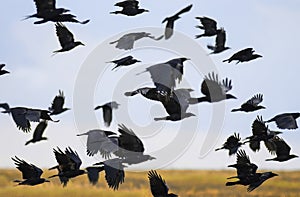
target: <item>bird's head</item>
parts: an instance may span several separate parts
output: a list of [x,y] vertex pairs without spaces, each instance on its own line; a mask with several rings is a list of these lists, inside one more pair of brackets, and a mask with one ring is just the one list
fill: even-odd
[[188,112],[189,113],[185,113],[184,117],[186,118],[194,116],[197,116],[195,114]]
[[292,115],[294,119],[298,119],[296,118],[300,117],[300,113],[293,113],[293,115]]
[[192,60],[189,58],[184,57],[180,58],[180,59],[182,63],[188,60]]
[[238,99],[236,97],[230,94],[226,94],[226,99]]
[[257,109],[266,109],[266,107],[262,106],[257,106]]
[[298,158],[300,156],[295,155],[291,154],[293,155],[290,155],[290,159],[294,158]]
[[3,71],[2,69],[2,74],[7,74],[11,72],[4,70]]
[[254,58],[252,59],[261,58],[264,56],[258,54],[254,54],[252,57]]
[[75,43],[76,46],[80,45],[85,46],[85,44],[81,43],[83,42],[78,41],[76,42]]
[[278,176],[278,174],[271,172],[269,172],[268,175],[269,178],[276,176]]

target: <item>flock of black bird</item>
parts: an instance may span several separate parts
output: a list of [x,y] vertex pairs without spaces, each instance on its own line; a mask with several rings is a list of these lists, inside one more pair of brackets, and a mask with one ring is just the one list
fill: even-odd
[[[80,169],[82,162],[77,152],[68,147],[63,151],[59,147],[52,149],[58,164],[48,170],[56,169],[58,173],[50,177],[58,177],[65,187],[69,180],[80,175],[87,174],[90,184],[97,184],[99,177],[99,173],[104,171],[106,181],[109,187],[115,190],[125,181],[125,168],[131,165],[142,163],[156,158],[145,153],[144,144],[134,131],[122,124],[119,124],[118,133],[99,129],[90,130],[77,136],[87,136],[87,156],[93,156],[99,153],[104,160],[84,169]],[[237,98],[228,93],[232,88],[232,81],[227,78],[220,80],[218,74],[211,72],[206,75],[201,85],[202,97],[191,97],[192,89],[186,88],[176,89],[176,84],[181,83],[184,72],[184,62],[190,60],[184,57],[180,57],[150,66],[143,72],[149,72],[154,86],[150,87],[142,87],[132,91],[125,92],[125,96],[130,97],[139,94],[146,98],[162,104],[168,116],[155,118],[156,121],[161,120],[178,121],[196,115],[186,111],[190,105],[206,102],[212,103]],[[237,154],[237,163],[227,166],[237,169],[237,175],[227,179],[238,179],[233,182],[227,182],[226,187],[238,184],[248,186],[247,192],[252,191],[268,179],[278,175],[272,172],[257,172],[258,166],[250,161],[249,157],[244,150],[238,150],[244,145],[248,143],[251,150],[255,152],[260,151],[260,143],[263,142],[272,155],[277,157],[265,160],[283,162],[298,157],[290,153],[291,147],[280,137],[281,131],[273,131],[268,128],[268,124],[274,121],[279,129],[298,129],[296,120],[300,115],[300,113],[282,113],[266,121],[261,116],[257,116],[252,125],[252,135],[242,140],[238,132],[228,137],[222,147],[215,150],[227,149],[230,155]],[[31,139],[24,144],[26,145],[48,139],[43,134],[49,122],[59,122],[59,120],[53,120],[52,117],[71,109],[64,107],[65,99],[63,91],[59,90],[59,94],[54,99],[48,110],[23,107],[12,107],[5,103],[1,103],[0,107],[4,109],[3,113],[10,114],[18,129],[27,133],[31,131],[31,122],[38,122]],[[54,54],[71,50],[77,46],[85,44],[75,40],[73,35],[62,22],[69,22],[85,24],[90,20],[78,21],[75,15],[69,14],[70,10],[63,8],[56,8],[56,0],[34,0],[37,12],[24,19],[39,18],[34,24],[40,24],[48,22],[55,22],[56,33],[62,48],[53,52]],[[167,23],[164,34],[157,38],[146,32],[139,32],[126,34],[116,41],[113,41],[109,44],[116,44],[116,48],[128,50],[133,48],[135,41],[147,37],[157,41],[163,38],[170,39],[174,33],[174,23],[179,19],[181,15],[190,11],[194,5],[189,5],[171,16],[165,18],[161,23]],[[217,21],[207,17],[196,17],[202,24],[195,27],[204,30],[203,34],[196,35],[196,39],[203,37],[209,37],[216,36],[215,45],[207,45],[208,49],[212,50],[211,54],[220,53],[230,48],[225,45],[226,35],[224,28],[217,28]],[[12,160],[23,175],[23,180],[14,180],[20,185],[35,185],[50,181],[41,177],[43,170],[15,156]],[[164,179],[155,171],[151,170],[148,174],[151,190],[154,197],[178,196],[168,192],[168,188]],[[123,9],[109,13],[111,14],[120,14],[132,17],[150,10],[139,8],[138,0],[125,0],[114,5]],[[260,104],[263,100],[263,94],[256,94],[238,108],[232,110],[232,112],[252,112],[266,108]],[[250,61],[263,56],[254,53],[253,48],[247,48],[237,52],[222,62],[229,62],[235,61],[241,63]],[[102,108],[105,126],[109,127],[112,121],[113,112],[119,105],[115,100],[96,107],[94,111]],[[132,65],[141,61],[130,55],[107,63],[116,65],[111,70]],[[11,73],[3,69],[6,64],[0,64],[0,75]]]

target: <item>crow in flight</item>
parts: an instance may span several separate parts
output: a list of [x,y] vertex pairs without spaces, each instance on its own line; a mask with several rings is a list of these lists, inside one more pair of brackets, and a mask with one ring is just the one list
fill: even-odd
[[134,57],[130,55],[125,57],[124,57],[120,59],[114,60],[107,63],[113,63],[117,65],[113,68],[111,69],[113,70],[121,66],[128,66],[134,64],[138,62],[142,62],[141,61],[133,58]]
[[16,155],[14,159],[13,157],[12,159],[17,167],[17,169],[21,171],[22,173],[22,178],[24,179],[23,181],[19,180],[15,180],[13,181],[18,183],[18,185],[28,185],[32,186],[44,183],[45,182],[50,182],[50,181],[39,177],[42,175],[43,171],[39,168],[36,166],[32,164],[28,164],[26,161],[19,159]]
[[56,26],[56,34],[59,40],[60,44],[62,48],[53,52],[55,54],[61,52],[69,51],[70,50],[80,45],[84,45],[82,42],[78,41],[76,41],[75,43],[73,34],[61,23],[56,23],[55,28]]
[[276,116],[265,122],[270,122],[275,121],[276,124],[278,128],[283,129],[296,129],[298,128],[297,124],[296,119],[300,117],[300,113],[285,113],[277,115]]
[[196,35],[195,37],[196,39],[202,37],[209,37],[217,35],[217,22],[214,20],[210,18],[206,17],[196,17],[196,19],[199,19],[202,25],[203,26],[196,26],[196,28],[199,28],[204,30],[204,33],[200,35]]
[[228,49],[230,49],[230,47],[225,47],[226,37],[226,33],[224,29],[222,28],[218,30],[217,29],[217,34],[215,44],[215,46],[209,45],[207,45],[207,48],[212,50],[214,51],[209,54],[215,54],[220,53]]
[[254,54],[255,50],[254,52],[253,48],[248,48],[244,49],[240,51],[239,51],[232,55],[229,59],[223,60],[223,62],[227,62],[230,63],[230,62],[235,60],[237,61],[236,65],[237,64],[241,62],[247,62],[253,60],[257,58],[261,58],[262,56],[258,54]]
[[149,12],[149,10],[139,8],[139,2],[136,0],[124,0],[126,1],[119,2],[114,5],[115,6],[122,7],[122,9],[123,10],[119,11],[110,12],[110,14],[121,14],[129,16],[134,16],[140,14],[142,14],[144,12]]
[[234,134],[228,137],[226,141],[221,148],[214,149],[216,150],[214,151],[222,150],[220,149],[225,149],[229,150],[229,154],[230,156],[236,153],[237,152],[239,147],[245,143],[242,143],[241,141],[241,137],[240,139],[239,133],[234,133]]
[[105,123],[105,126],[108,127],[110,126],[112,119],[112,110],[114,109],[118,109],[119,104],[115,101],[111,101],[113,102],[110,102],[100,106],[96,106],[94,110],[98,110],[98,109],[102,108],[103,112],[103,119]]
[[189,101],[190,104],[194,104],[202,102],[211,102],[209,103],[217,102],[228,99],[236,99],[236,97],[230,94],[226,93],[232,89],[231,79],[230,81],[228,78],[222,80],[222,82],[219,81],[218,76],[218,75],[213,72],[211,73],[210,73],[206,76],[205,77],[201,85],[201,92],[206,96],[197,98],[191,98]]
[[181,14],[185,13],[191,10],[192,6],[192,4],[190,5],[178,12],[172,16],[168,17],[167,17],[161,22],[163,23],[167,22],[165,30],[165,39],[169,39],[173,34],[174,29],[174,25],[175,21],[179,19]]
[[10,73],[10,72],[3,69],[5,65],[6,64],[0,64],[0,75],[2,75]]
[[244,103],[243,103],[239,109],[233,109],[230,111],[234,112],[238,111],[251,112],[262,109],[266,109],[264,108],[266,107],[258,105],[263,101],[263,95],[261,94],[257,94],[255,95],[250,99]]
[[168,193],[169,189],[165,181],[155,170],[152,170],[148,172],[148,177],[150,184],[151,194],[152,192],[153,197],[178,197],[178,195],[172,193]]

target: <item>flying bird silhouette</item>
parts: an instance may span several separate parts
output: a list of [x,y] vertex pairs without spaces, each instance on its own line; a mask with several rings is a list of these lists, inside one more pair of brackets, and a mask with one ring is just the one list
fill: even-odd
[[70,147],[66,148],[65,152],[61,151],[57,146],[57,150],[53,149],[54,154],[56,159],[58,163],[58,165],[51,168],[49,168],[49,170],[56,169],[58,170],[58,174],[50,176],[49,178],[52,178],[58,176],[64,188],[66,186],[69,180],[70,179],[86,173],[85,171],[80,169],[82,162],[76,151],[73,151]]
[[274,148],[268,150],[272,153],[275,153],[276,155],[276,157],[271,159],[266,159],[266,161],[277,161],[282,162],[287,161],[294,158],[299,157],[296,155],[290,154],[291,147],[282,139],[277,136],[275,136],[271,139],[271,143],[275,144],[274,145]]
[[226,37],[226,33],[224,29],[222,28],[218,30],[217,29],[217,34],[215,44],[215,46],[210,45],[206,45],[208,46],[206,47],[214,52],[209,53],[211,54],[215,54],[220,53],[228,49],[230,49],[230,47],[225,47]]
[[55,28],[56,26],[56,34],[59,40],[60,44],[62,48],[53,52],[55,54],[61,52],[69,51],[70,50],[80,45],[84,45],[82,42],[78,41],[76,41],[75,43],[73,34],[61,23],[56,23]]
[[12,159],[17,167],[17,169],[21,171],[22,173],[22,178],[25,180],[15,180],[13,181],[18,183],[18,185],[28,185],[32,186],[44,183],[45,182],[50,182],[50,181],[39,177],[42,175],[43,171],[39,168],[36,166],[32,164],[28,164],[26,161],[19,159],[16,155],[14,159],[13,157]]
[[119,104],[115,101],[112,101],[100,106],[96,106],[94,110],[98,110],[98,109],[102,108],[103,112],[103,119],[105,123],[105,126],[109,127],[111,123],[112,119],[112,110],[114,109],[118,109]]
[[268,150],[273,149],[274,145],[272,141],[272,138],[277,135],[283,132],[273,131],[269,130],[268,127],[263,120],[261,116],[257,116],[257,117],[252,124],[252,136],[246,138],[250,144],[249,145],[251,149],[251,150],[255,152],[260,150],[260,141],[263,141]]
[[59,122],[59,120],[56,121],[52,120],[52,119],[49,114],[50,112],[46,110],[36,109],[29,108],[23,107],[18,107],[10,108],[8,104],[6,103],[1,103],[0,106],[0,108],[2,108],[6,111],[2,111],[2,113],[7,113],[11,115],[18,129],[21,129],[24,133],[30,132],[31,128],[30,121],[33,122],[39,122],[42,120],[46,120],[55,122]]
[[236,64],[240,63],[241,62],[247,62],[253,60],[257,58],[261,58],[262,56],[258,54],[254,54],[255,50],[254,52],[253,48],[247,48],[242,50],[241,50],[232,55],[229,59],[223,60],[223,62],[227,62],[230,63],[232,61],[237,61]]
[[70,10],[63,8],[56,8],[56,1],[54,0],[34,0],[36,7],[37,11],[38,12],[32,15],[26,16],[24,20],[31,18],[38,18],[42,19],[42,20],[34,22],[34,24],[40,24],[45,23],[49,21],[56,22],[71,22],[85,24],[89,22],[89,20],[82,21],[82,22],[77,20],[75,15],[69,14],[65,14],[65,13],[70,11]]
[[150,185],[151,192],[153,196],[154,197],[177,197],[178,195],[172,193],[168,193],[169,189],[165,181],[155,170],[152,170],[148,172],[148,177]]
[[124,35],[120,38],[118,40],[110,42],[109,44],[113,44],[117,43],[115,48],[127,50],[132,49],[133,49],[135,41],[139,40],[143,38],[149,38],[157,41],[162,39],[164,37],[162,36],[156,38],[149,33],[145,32],[138,32],[134,33],[129,33]]
[[136,74],[138,75],[145,72],[149,72],[152,80],[155,86],[156,86],[156,90],[160,93],[163,98],[166,98],[166,96],[170,96],[174,89],[176,85],[176,79],[179,84],[181,82],[184,71],[183,66],[184,68],[184,62],[188,60],[189,60],[189,58],[183,57],[179,58],[175,58],[163,63],[156,64],[149,67],[144,71],[140,73]]
[[87,135],[87,155],[89,156],[93,156],[99,152],[103,158],[108,159],[112,158],[111,157],[111,153],[112,153],[118,150],[118,143],[117,134],[113,132],[109,131],[106,131],[98,129],[93,129],[95,130],[89,130],[89,131],[85,133],[79,134],[76,136],[82,136]]
[[47,137],[43,137],[43,134],[45,130],[47,127],[47,122],[48,121],[44,120],[40,122],[36,127],[33,134],[33,138],[25,143],[25,145],[28,145],[30,143],[35,143],[39,141],[46,140],[47,140]]
[[298,127],[296,120],[296,119],[300,117],[300,113],[283,113],[278,115],[265,122],[271,122],[275,121],[276,124],[278,128],[283,129],[297,129]]
[[65,97],[63,91],[59,90],[59,95],[55,96],[55,98],[53,100],[51,107],[49,107],[49,111],[51,112],[50,115],[57,115],[62,113],[68,110],[70,110],[70,108],[64,108],[63,105],[64,107]]
[[247,156],[244,150],[240,150],[237,154],[237,163],[232,165],[227,166],[229,167],[233,167],[237,169],[237,176],[229,177],[228,179],[238,178],[240,180],[233,182],[228,182],[227,181],[226,186],[240,185],[248,186],[247,191],[247,192],[251,192],[252,191],[261,185],[262,183],[271,178],[278,175],[272,172],[268,172],[258,173],[256,171],[258,167],[253,163],[251,163],[248,154]]
[[199,35],[196,35],[195,37],[196,39],[202,37],[209,37],[217,35],[217,22],[214,20],[210,18],[206,17],[196,17],[194,18],[199,19],[202,25],[203,26],[196,26],[196,28],[199,28],[204,30],[204,33]]
[[191,97],[190,92],[194,90],[190,89],[177,89],[172,92],[171,96],[167,96],[167,99],[162,99],[160,100],[163,105],[165,109],[168,114],[168,116],[160,118],[154,118],[155,121],[164,120],[177,121],[190,117],[195,116],[195,114],[188,112],[186,112],[188,107],[189,107],[189,100]]
[[10,73],[10,72],[3,69],[5,66],[5,64],[0,64],[0,76],[6,74]]
[[241,142],[241,137],[240,139],[239,133],[234,133],[234,134],[228,137],[226,141],[221,148],[214,149],[216,150],[214,151],[222,150],[220,149],[225,149],[229,150],[229,156],[233,155],[234,154],[238,151],[239,147],[241,147],[244,143]]
[[134,57],[130,55],[125,57],[124,57],[120,59],[114,60],[107,63],[113,63],[117,65],[113,68],[111,69],[113,70],[120,67],[121,66],[129,66],[138,62],[142,62],[140,60],[134,59]]
[[172,16],[168,17],[167,17],[161,22],[163,23],[167,22],[165,30],[165,35],[164,33],[165,39],[169,39],[173,34],[174,29],[174,25],[175,21],[179,19],[181,14],[185,13],[190,11],[193,5],[192,4],[188,6],[183,9]]
[[122,10],[118,11],[110,12],[110,14],[121,14],[129,16],[135,16],[139,14],[141,14],[145,12],[149,12],[149,10],[139,8],[139,2],[136,0],[124,0],[126,1],[119,2],[114,5],[115,6],[122,7]]
[[233,109],[230,111],[234,112],[239,111],[247,112],[251,112],[262,109],[266,109],[264,108],[266,107],[258,105],[263,101],[263,95],[261,94],[257,94],[255,95],[250,99],[241,105],[241,107],[237,109]]
[[230,94],[226,93],[232,89],[231,79],[230,81],[228,78],[223,79],[221,83],[220,80],[219,82],[218,75],[213,72],[205,76],[205,77],[201,85],[201,92],[206,96],[197,98],[191,98],[189,101],[190,104],[194,104],[202,102],[211,102],[209,103],[217,102],[228,99],[236,99],[236,97]]

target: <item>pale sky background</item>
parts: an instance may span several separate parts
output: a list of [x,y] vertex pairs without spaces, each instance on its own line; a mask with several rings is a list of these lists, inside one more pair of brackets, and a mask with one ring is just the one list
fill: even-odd
[[[201,158],[200,151],[210,126],[213,106],[225,104],[211,104],[205,103],[190,107],[188,111],[196,113],[197,117],[178,122],[154,123],[153,118],[167,115],[161,106],[138,96],[130,98],[124,98],[123,93],[145,85],[152,86],[149,75],[135,76],[136,73],[143,71],[145,67],[139,68],[138,64],[130,68],[122,68],[114,72],[109,72],[113,65],[104,63],[112,59],[103,59],[98,65],[107,69],[104,76],[99,77],[94,94],[93,102],[85,105],[92,106],[109,102],[111,93],[120,95],[116,97],[121,104],[120,109],[114,112],[115,118],[110,128],[104,128],[101,111],[95,113],[90,107],[90,113],[95,114],[99,123],[98,128],[117,131],[117,124],[122,123],[131,128],[141,137],[145,145],[146,153],[156,156],[159,161],[165,160],[154,153],[170,145],[178,133],[186,132],[187,136],[197,129],[192,141],[184,150],[173,151],[174,158],[165,165],[155,167],[187,169],[226,169],[227,165],[235,163],[235,156],[229,157],[227,151],[212,151],[224,143],[227,137],[234,132],[239,132],[243,139],[251,134],[251,125],[257,115],[262,115],[264,119],[268,119],[280,113],[300,111],[298,78],[300,71],[298,60],[300,48],[299,28],[300,11],[299,13],[300,1],[270,1],[204,0],[200,1],[164,0],[141,1],[141,7],[151,11],[134,17],[110,15],[109,12],[119,9],[113,5],[116,1],[103,1],[95,0],[83,1],[57,0],[57,6],[69,9],[79,20],[92,19],[87,25],[65,23],[77,40],[82,41],[86,46],[80,46],[69,52],[51,57],[53,51],[60,48],[55,32],[54,22],[41,25],[33,25],[34,19],[22,21],[24,16],[35,13],[34,1],[26,1],[6,1],[1,3],[3,8],[0,14],[1,32],[0,63],[4,63],[11,74],[0,77],[1,102],[7,102],[12,107],[23,106],[35,108],[47,109],[60,89],[64,91],[66,98],[65,106],[74,109],[74,92],[79,72],[89,55],[103,42],[118,34],[138,28],[148,27],[163,28],[162,20],[190,4],[194,4],[192,10],[175,23],[175,29],[191,39],[203,32],[193,27],[200,23],[193,17],[200,16],[207,16],[215,19],[218,23],[218,27],[224,27],[227,34],[227,45],[232,49],[220,54],[211,56],[211,60],[216,66],[222,78],[227,77],[232,79],[233,87],[231,92],[239,99],[226,101],[225,115],[221,133],[212,143],[210,152]],[[96,127],[85,122],[76,122],[73,109],[52,119],[60,119],[59,123],[50,123],[45,133],[49,140],[24,146],[25,142],[31,138],[33,134],[26,134],[17,129],[11,117],[0,113],[1,130],[0,147],[0,167],[14,167],[11,157],[15,155],[39,166],[48,168],[56,163],[52,149],[58,146],[64,150],[67,145],[77,151],[83,161],[83,167],[89,166],[102,158],[89,158],[84,147],[86,137],[76,138],[76,134],[85,132]],[[260,152],[254,154],[247,145],[243,147],[250,156],[251,161],[257,164],[260,169],[273,169],[278,170],[299,169],[300,159],[295,159],[282,163],[263,161],[267,158],[272,158],[263,145]],[[149,52],[145,49],[137,51],[118,51],[127,55],[132,54],[148,65],[166,61],[178,56],[171,53],[153,50]],[[222,60],[229,58],[234,52],[252,46],[263,58],[239,65],[223,63]],[[252,113],[231,113],[230,109],[238,107],[256,93],[262,93],[264,97],[263,104],[267,109]],[[300,131],[298,130],[286,131],[281,135],[292,148],[291,153],[300,156]],[[193,96],[200,96],[200,85],[203,78],[194,78],[194,66],[185,66],[184,78],[188,80],[194,90]],[[208,53],[205,45],[216,42],[214,37],[194,40]],[[132,80],[125,89],[120,91],[120,78]],[[151,162],[145,166],[139,165],[135,168],[148,168]],[[80,130],[79,124],[85,125],[86,130]],[[270,124],[270,129],[277,129],[274,124]],[[37,124],[32,123],[32,132]],[[192,59],[187,65],[195,64]],[[186,87],[183,83],[177,87]],[[172,43],[172,37],[168,42]],[[86,76],[87,82],[90,76]],[[175,143],[181,144],[180,140]]]

